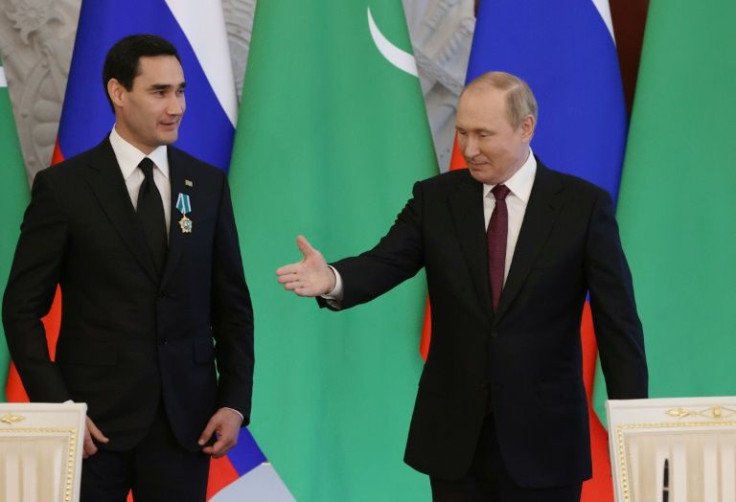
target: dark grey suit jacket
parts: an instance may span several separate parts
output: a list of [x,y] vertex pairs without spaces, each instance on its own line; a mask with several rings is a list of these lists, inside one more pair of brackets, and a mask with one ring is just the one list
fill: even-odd
[[[193,233],[184,234],[178,223],[181,216],[172,206],[169,251],[163,278],[159,277],[108,138],[97,147],[41,172],[36,177],[3,302],[3,320],[10,353],[32,401],[60,402],[71,399],[89,404],[89,416],[111,440],[107,448],[124,451],[141,441],[162,399],[176,438],[187,449],[198,450],[197,440],[213,412],[222,405],[239,410],[249,422],[254,358],[252,307],[243,271],[226,174],[172,147],[168,149],[173,206],[180,192],[191,196]],[[62,320],[55,362],[50,361],[41,317],[48,312],[58,283],[62,292]]]
[[432,343],[420,383],[406,451],[406,461],[420,471],[445,479],[455,479],[467,472],[472,460],[490,398],[502,455],[512,477],[522,486],[543,487],[576,483],[591,476],[587,404],[583,387],[580,327],[583,306],[589,293],[603,369],[610,398],[646,398],[648,381],[641,324],[637,314],[629,269],[621,245],[610,198],[605,191],[580,179],[550,170],[540,162],[498,311],[493,313],[489,281],[481,185],[465,170],[444,174],[415,184],[413,195],[386,236],[370,252],[334,263],[344,282],[344,309],[374,299],[425,267],[432,310]]

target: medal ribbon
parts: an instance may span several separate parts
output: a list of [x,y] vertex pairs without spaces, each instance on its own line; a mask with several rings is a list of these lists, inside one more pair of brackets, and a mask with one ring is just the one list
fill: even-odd
[[181,213],[184,217],[187,213],[191,212],[191,205],[190,198],[188,194],[179,193],[177,200],[176,207]]

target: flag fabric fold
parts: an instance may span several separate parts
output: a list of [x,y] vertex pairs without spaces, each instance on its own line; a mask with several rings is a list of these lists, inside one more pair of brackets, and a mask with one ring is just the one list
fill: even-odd
[[412,279],[379,299],[349,311],[333,313],[318,309],[313,301],[297,298],[277,286],[275,268],[301,259],[294,240],[301,232],[331,260],[371,248],[388,229],[411,193],[413,182],[438,173],[401,2],[327,0],[317,3],[298,0],[270,0],[257,6],[230,177],[245,263],[258,322],[253,432],[296,498],[301,501],[428,500],[430,491],[425,478],[401,462],[421,365],[416,351],[426,288],[422,278]]
[[[733,140],[731,119],[736,112],[736,59],[723,56],[736,52],[736,33],[731,25],[736,17],[736,4],[729,0],[717,0],[701,5],[679,0],[668,2],[651,0],[649,10],[621,188],[618,216],[623,243],[630,261],[644,330],[650,374],[650,397],[720,396],[733,394],[736,377],[731,355],[736,324],[731,298],[736,278],[736,231],[736,144]],[[602,411],[606,389],[597,389],[596,406]]]
[[[613,34],[609,6],[607,0],[562,0],[555,2],[540,0],[486,0],[480,2],[466,81],[492,70],[506,71],[522,78],[531,86],[539,105],[539,118],[532,146],[535,153],[550,167],[588,180],[607,190],[616,201],[626,140],[627,120],[623,90]],[[594,478],[584,484],[582,500],[599,502],[612,499],[606,432],[591,407],[590,420]],[[585,305],[581,327],[584,361],[583,371],[589,400],[592,392],[597,350],[589,304]]]
[[[0,214],[0,291],[4,291],[12,262],[15,246],[20,233],[20,224],[24,210],[29,200],[29,191],[25,168],[19,144],[9,96],[3,63],[0,58],[0,156],[3,160],[2,165],[2,171],[3,181],[0,185],[0,198],[3,208]],[[0,402],[10,398],[5,393],[7,376],[10,365],[10,360],[2,326],[0,326]]]

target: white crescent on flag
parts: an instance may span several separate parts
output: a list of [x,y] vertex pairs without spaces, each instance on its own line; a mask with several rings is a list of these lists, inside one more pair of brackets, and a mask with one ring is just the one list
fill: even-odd
[[415,77],[419,76],[418,75],[415,58],[409,53],[397,47],[388,40],[378,28],[373,17],[369,6],[367,9],[368,22],[371,35],[374,42],[379,51],[384,57],[388,61],[397,68]]

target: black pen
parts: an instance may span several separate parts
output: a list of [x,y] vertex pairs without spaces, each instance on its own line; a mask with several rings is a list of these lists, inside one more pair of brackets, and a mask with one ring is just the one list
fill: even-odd
[[669,502],[669,462],[667,458],[664,462],[663,479],[662,502]]

